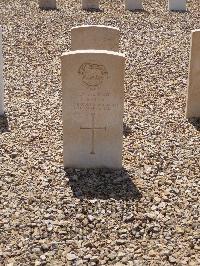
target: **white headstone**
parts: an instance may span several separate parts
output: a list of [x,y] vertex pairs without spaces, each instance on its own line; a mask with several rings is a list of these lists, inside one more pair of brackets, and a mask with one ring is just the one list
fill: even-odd
[[0,25],[0,115],[3,115],[4,113],[4,90],[3,75],[3,59],[2,44],[2,29]]
[[82,0],[82,9],[87,9],[85,10],[90,9],[99,9],[99,0]]
[[64,167],[79,168],[99,168],[103,167],[114,168],[121,168],[122,164],[123,119],[124,91],[124,78],[125,58],[123,55],[116,52],[101,50],[79,50],[62,54],[62,78],[63,100],[63,116],[64,138]]
[[195,117],[200,117],[200,29],[198,30],[193,30],[192,33],[191,47],[190,60],[189,77],[189,81],[187,95],[186,118],[190,118]]
[[113,27],[96,25],[84,25],[86,26],[81,26],[75,27],[71,29],[71,50],[83,50],[87,49],[104,50],[119,51],[120,32],[119,29]]
[[42,9],[48,9],[46,10],[51,9],[56,9],[56,0],[39,0],[39,7]]
[[125,9],[128,10],[132,11],[135,10],[139,10],[143,9],[142,0],[125,0]]
[[170,12],[171,11],[186,11],[186,0],[167,0],[169,1],[168,3]]

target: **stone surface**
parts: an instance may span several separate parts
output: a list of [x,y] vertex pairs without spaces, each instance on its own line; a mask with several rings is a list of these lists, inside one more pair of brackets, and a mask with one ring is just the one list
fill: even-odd
[[186,11],[186,0],[168,0],[168,2],[169,10],[174,11]]
[[71,50],[77,50],[81,49],[83,50],[87,49],[106,50],[117,51],[119,50],[120,32],[118,28],[110,27],[111,26],[91,25],[84,25],[86,26],[81,26],[75,27],[71,29]]
[[99,0],[82,0],[82,9],[99,9]]
[[96,168],[100,167],[117,168],[121,168],[122,164],[122,146],[123,124],[124,79],[124,67],[125,59],[123,55],[115,52],[99,50],[79,50],[74,52],[64,53],[62,57],[62,77],[63,99],[63,115],[64,137],[64,166],[75,168]]
[[200,117],[200,30],[193,30],[192,33],[191,47],[190,60],[189,78],[189,82],[187,94],[186,115],[187,118],[196,117]]
[[142,0],[125,0],[125,9],[128,10],[138,10],[143,9]]
[[39,0],[39,7],[42,9],[56,9],[56,0]]
[[3,115],[4,113],[4,92],[3,77],[3,59],[2,44],[2,29],[0,25],[0,115]]

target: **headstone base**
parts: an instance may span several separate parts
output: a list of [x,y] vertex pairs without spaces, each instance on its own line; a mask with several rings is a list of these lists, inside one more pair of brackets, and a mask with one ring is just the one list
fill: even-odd
[[141,10],[143,9],[142,0],[126,0],[125,3],[125,10],[129,10],[132,11],[137,10]]
[[52,10],[57,8],[56,5],[56,0],[39,0],[39,8],[46,10],[51,10],[52,8]]
[[171,11],[186,11],[186,0],[167,0],[169,1],[168,3],[170,12]]
[[82,0],[82,9],[86,10],[93,9],[98,10],[99,8],[99,0]]

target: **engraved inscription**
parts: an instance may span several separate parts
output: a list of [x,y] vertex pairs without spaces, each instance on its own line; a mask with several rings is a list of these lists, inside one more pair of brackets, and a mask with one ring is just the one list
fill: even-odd
[[82,77],[82,82],[88,87],[92,90],[93,90],[97,87],[100,87],[103,82],[104,78],[108,75],[108,73],[105,67],[105,66],[91,62],[87,62],[82,64],[79,69],[78,72]]
[[116,110],[119,108],[119,104],[117,103],[113,103],[111,97],[109,96],[111,96],[109,92],[102,93],[102,92],[99,93],[95,92],[92,92],[88,93],[80,93],[78,99],[80,100],[73,102],[73,108],[76,113],[80,112],[85,111],[92,113],[96,112],[111,111]]
[[92,126],[90,127],[80,127],[80,129],[85,130],[91,130],[91,150],[90,154],[94,155],[95,153],[95,130],[105,130],[106,132],[106,127],[95,127],[95,114],[93,113],[91,114],[92,118]]

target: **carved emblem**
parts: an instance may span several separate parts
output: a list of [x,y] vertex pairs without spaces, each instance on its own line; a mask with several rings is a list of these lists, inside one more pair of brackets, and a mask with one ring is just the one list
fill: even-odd
[[80,67],[78,72],[81,76],[82,74],[82,82],[87,86],[91,88],[100,87],[103,82],[104,78],[108,75],[108,73],[105,67],[105,66],[97,64],[92,62],[87,62],[89,63],[83,63]]

